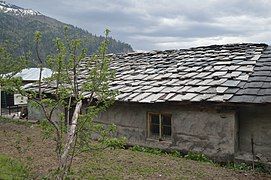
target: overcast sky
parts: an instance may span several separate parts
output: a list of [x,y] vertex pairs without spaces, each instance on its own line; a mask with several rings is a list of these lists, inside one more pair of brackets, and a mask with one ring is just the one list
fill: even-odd
[[129,43],[136,50],[159,50],[184,48],[204,45],[246,42],[260,42],[269,43],[271,39],[271,0],[7,0],[5,1],[23,7],[37,10],[43,14],[54,18],[66,23],[85,29],[94,34],[101,35],[106,28],[111,29],[113,38]]

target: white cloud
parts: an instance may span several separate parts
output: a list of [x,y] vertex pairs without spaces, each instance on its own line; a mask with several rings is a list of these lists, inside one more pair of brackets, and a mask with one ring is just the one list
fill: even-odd
[[257,17],[249,15],[234,16],[230,15],[230,16],[219,17],[215,19],[215,23],[217,26],[224,27],[228,29],[241,31],[252,31],[250,30],[258,31],[266,29],[266,30],[270,30],[271,28],[271,17]]
[[57,1],[49,0],[44,1],[40,0],[30,1],[32,0],[10,0],[9,2],[28,8],[33,8],[49,16],[85,29],[96,34],[101,34],[105,28],[111,28],[113,37],[131,44],[134,48],[143,50],[180,48],[205,45],[216,44],[246,42],[271,42],[271,0],[218,0],[170,0],[117,0],[113,1],[107,0],[91,0],[87,1],[79,0],[61,0]]

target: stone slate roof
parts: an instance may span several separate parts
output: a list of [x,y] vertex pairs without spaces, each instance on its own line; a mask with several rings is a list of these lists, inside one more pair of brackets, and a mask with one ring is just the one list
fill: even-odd
[[111,84],[112,89],[117,89],[120,93],[115,99],[119,101],[144,103],[167,102],[218,102],[241,103],[271,103],[271,48],[264,44],[250,44],[245,44],[214,45],[210,46],[176,50],[154,51],[143,53],[111,54],[110,56],[113,60],[111,68],[116,71],[116,78]]
[[[271,103],[271,47],[265,44],[257,44],[247,43],[240,44],[216,45],[186,49],[175,50],[157,51],[122,54],[114,54],[108,55],[112,60],[110,68],[116,72],[116,77],[110,84],[112,89],[120,91],[116,99],[117,101],[147,103],[166,102],[202,102],[235,103]],[[83,66],[90,58],[86,57],[79,68],[81,70],[79,83],[84,81],[86,71]],[[44,93],[53,93],[55,88],[54,86],[44,86]],[[35,90],[38,86],[33,84],[26,88]],[[84,94],[87,98],[89,93]]]

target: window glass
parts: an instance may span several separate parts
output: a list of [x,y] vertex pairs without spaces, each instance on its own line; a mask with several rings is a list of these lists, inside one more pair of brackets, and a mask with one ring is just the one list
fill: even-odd
[[149,135],[156,138],[159,138],[159,140],[166,139],[170,138],[172,133],[171,124],[171,115],[169,114],[159,114],[149,113]]
[[164,115],[166,114],[162,115],[162,135],[165,136],[171,136],[171,115]]
[[171,115],[167,115],[163,114],[162,117],[162,123],[163,125],[167,125],[171,126]]
[[158,124],[159,126],[159,114],[151,114],[151,123],[154,124]]
[[150,131],[152,135],[158,135],[159,137],[159,114],[151,114],[150,117],[150,122],[151,120],[150,125]]

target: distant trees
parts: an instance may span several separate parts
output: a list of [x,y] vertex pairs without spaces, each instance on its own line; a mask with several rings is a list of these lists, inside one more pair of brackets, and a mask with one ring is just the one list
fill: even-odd
[[18,57],[14,56],[14,52],[16,49],[16,45],[11,44],[9,41],[4,41],[0,46],[0,116],[1,114],[1,91],[13,91],[20,87],[22,84],[22,82],[20,78],[16,78],[13,76],[24,68],[27,67],[28,62],[24,56],[20,56]]
[[15,84],[20,83],[20,79],[16,78],[14,78],[14,75],[21,71],[23,69],[27,67],[28,63],[27,57],[31,56],[31,54],[27,52],[26,56],[17,56],[13,54],[16,50],[18,46],[6,40],[1,44],[0,45],[0,84],[1,88],[6,90],[11,89],[13,89]]
[[[49,54],[55,53],[53,40],[57,37],[64,38],[63,27],[65,24],[51,18],[44,16],[27,16],[23,17],[19,16],[15,16],[3,13],[0,13],[0,29],[1,27],[0,36],[0,44],[4,42],[4,40],[8,40],[17,44],[19,48],[14,53],[18,56],[24,55],[27,52],[34,52],[33,46],[35,43],[33,40],[33,35],[35,31],[40,31],[43,35],[42,42],[39,47],[44,50],[40,53],[41,57],[45,58]],[[80,43],[87,48],[86,54],[91,54],[97,51],[100,45],[105,39],[105,37],[97,36],[90,33],[85,30],[68,25],[71,36],[77,34],[81,39],[85,39]],[[114,53],[128,51],[132,51],[131,45],[117,41],[112,38],[107,37],[108,45],[108,49],[107,49],[109,53]],[[30,60],[30,65],[34,67],[38,67],[37,58],[34,53],[33,56]]]

